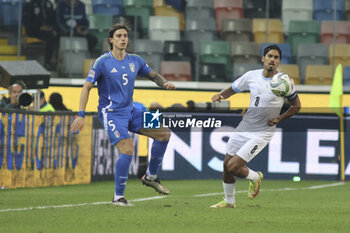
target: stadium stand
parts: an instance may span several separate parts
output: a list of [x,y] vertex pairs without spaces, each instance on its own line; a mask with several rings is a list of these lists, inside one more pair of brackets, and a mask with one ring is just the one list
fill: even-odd
[[299,66],[295,64],[281,64],[278,68],[278,70],[279,72],[288,74],[291,78],[292,77],[295,84],[299,84],[301,83],[300,81]]
[[305,84],[312,85],[331,85],[333,80],[333,69],[332,65],[309,65],[306,67],[306,71]]
[[[322,21],[323,20],[333,20],[334,18],[334,10],[333,1],[317,0],[313,0],[313,10],[314,8],[313,15],[313,19]],[[337,0],[336,11],[336,20],[343,20],[344,18],[344,0]]]
[[[280,19],[269,19],[268,22],[264,19],[262,18],[254,18],[252,21],[252,30],[254,37],[254,42],[261,43],[268,43],[266,42],[273,43],[283,43],[284,39],[282,29],[282,23]],[[266,39],[266,25],[268,23],[268,35]]]
[[185,20],[184,13],[180,12],[170,5],[166,4],[165,1],[166,0],[154,0],[153,2],[154,12],[155,16],[168,16],[175,17],[177,18],[179,22],[180,30],[183,31],[185,27]]
[[160,69],[160,64],[162,59],[163,61],[163,45],[162,41],[158,40],[140,39],[136,39],[134,45],[134,49],[135,53],[139,55],[144,58],[144,59],[150,67],[157,71],[161,70]]
[[261,62],[260,51],[259,53],[260,46],[258,43],[252,42],[231,42],[231,54],[232,62],[235,63],[251,63],[260,64]]
[[243,3],[244,12],[244,16],[247,18],[262,18],[266,17],[266,0],[244,0]]
[[210,64],[202,63],[199,68],[199,81],[212,82],[225,82],[227,81],[225,69],[225,65],[223,64]]
[[345,0],[344,19],[348,21],[350,20],[350,0]]
[[191,66],[189,62],[183,61],[162,61],[161,64],[160,72],[167,80],[176,81],[192,81],[191,70]]
[[290,21],[295,20],[300,20],[309,21],[313,19],[313,0],[283,0],[282,3],[282,12],[283,32],[288,35],[289,29],[289,25]]
[[[280,64],[292,64],[292,61],[291,48],[289,44],[290,43],[277,43],[277,44],[281,50],[282,54],[282,58]],[[272,44],[270,43],[262,43],[261,45],[260,52],[260,56],[263,56],[263,52],[266,47]]]
[[148,33],[149,23],[149,17],[153,15],[154,15],[153,0],[123,0],[123,4],[124,10],[125,15],[132,15],[141,16],[142,22],[142,26],[143,36],[147,37]]
[[92,9],[94,14],[99,14],[118,15],[122,15],[123,13],[123,7],[122,0],[92,0]]
[[227,75],[230,75],[232,72],[232,64],[230,54],[230,46],[229,42],[219,41],[209,41],[207,42],[200,42],[200,62],[202,63],[223,64],[225,65],[225,70]]
[[186,20],[192,18],[192,19],[207,18],[214,18],[214,11],[213,4],[213,0],[187,0],[186,3],[185,12],[185,16]]
[[317,21],[290,21],[289,34],[289,42],[291,46],[292,50],[292,55],[294,59],[297,55],[298,49],[298,45],[301,43],[318,43],[320,40],[320,23]]
[[60,37],[59,44],[58,70],[59,74],[64,75],[72,74],[73,75],[83,75],[83,62],[85,58],[89,57],[87,38],[83,37]]
[[179,23],[178,18],[174,17],[162,16],[150,16],[149,19],[149,39],[154,40],[159,40],[163,41],[168,40],[181,40],[180,36]]
[[92,5],[92,0],[79,0],[85,4],[86,15],[87,14],[93,14]]
[[350,86],[350,66],[346,66],[344,67],[343,76],[343,85],[348,86]]
[[344,68],[344,66],[350,66],[350,44],[330,44],[329,47],[329,60],[330,64],[335,64],[335,66],[339,64],[342,64]]
[[329,49],[327,44],[313,43],[307,43],[303,44],[299,44],[298,50],[297,63],[300,69],[300,75],[302,83],[304,83],[305,79],[306,66],[309,65],[328,65],[329,63]]
[[199,54],[200,50],[200,43],[197,42],[202,41],[202,42],[207,41],[214,41],[216,38],[216,33],[215,20],[216,19],[208,17],[210,18],[196,19],[186,19],[186,23],[185,34],[184,36],[185,40],[188,40],[193,42],[194,48],[195,53]]
[[93,14],[91,15],[87,15],[87,18],[90,24],[89,25],[90,29],[90,33],[97,37],[98,41],[96,45],[95,50],[100,51],[98,52],[102,51],[103,46],[103,41],[107,39],[109,29],[112,24],[113,20],[113,16],[111,15],[105,14]]
[[[349,32],[350,26],[350,22],[344,21],[322,21],[321,26],[321,42],[329,44],[334,43],[349,43],[350,41],[350,30]],[[333,32],[337,33],[335,37],[333,37]]]
[[25,0],[1,0],[0,3],[0,20],[2,27],[7,28],[5,29],[12,30],[17,29],[18,23],[19,5],[19,1],[23,2],[22,3],[22,7],[23,7]]
[[224,19],[231,18],[244,18],[243,5],[243,0],[213,0],[213,4],[215,13],[216,24],[216,28],[218,32],[221,32],[221,28],[222,20]]
[[248,19],[245,18],[241,19],[224,19],[222,23],[222,25],[221,38],[226,41],[252,41],[253,36],[252,33],[252,24],[251,19]]

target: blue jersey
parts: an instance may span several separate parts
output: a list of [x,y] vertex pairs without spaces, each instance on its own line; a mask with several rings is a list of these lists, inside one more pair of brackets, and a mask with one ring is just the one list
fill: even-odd
[[141,57],[137,55],[127,53],[124,59],[120,61],[114,57],[110,51],[102,55],[98,58],[94,62],[86,80],[94,84],[97,80],[99,99],[99,103],[98,110],[110,111],[117,110],[123,110],[130,111],[133,107],[133,98],[134,85],[137,75],[144,76],[148,75],[150,73],[151,69]]

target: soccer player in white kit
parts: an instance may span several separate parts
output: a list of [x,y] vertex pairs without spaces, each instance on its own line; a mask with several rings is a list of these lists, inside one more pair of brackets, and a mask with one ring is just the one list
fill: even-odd
[[[254,158],[270,141],[274,133],[277,124],[284,119],[291,117],[299,111],[301,107],[301,103],[293,84],[293,90],[291,95],[284,97],[280,97],[273,94],[270,89],[270,80],[276,74],[282,56],[280,48],[276,45],[270,45],[264,49],[262,60],[263,64],[263,69],[249,71],[232,83],[233,84],[212,97],[212,102],[220,101],[226,99],[235,94],[246,90],[250,90],[250,102],[248,110],[230,138],[226,147],[226,156],[223,165],[223,187],[225,195],[225,199],[209,207],[214,208],[236,208],[235,195],[235,187],[236,177],[244,178],[250,180],[248,194],[248,198],[253,199],[258,195],[263,176],[262,172],[251,170],[246,164]],[[284,114],[280,115],[281,109],[285,101],[285,97],[291,105],[291,106]]]

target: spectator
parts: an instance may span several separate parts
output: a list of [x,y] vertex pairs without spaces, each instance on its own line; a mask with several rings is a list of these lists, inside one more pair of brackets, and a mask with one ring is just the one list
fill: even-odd
[[53,107],[56,111],[70,111],[70,110],[66,108],[66,107],[63,103],[63,101],[62,97],[59,93],[55,92],[51,94],[49,98],[49,102]]
[[45,95],[43,91],[41,91],[40,94],[40,112],[54,112],[55,110],[53,106],[49,103],[46,102]]
[[25,3],[23,13],[23,23],[26,29],[27,36],[35,37],[45,41],[45,58],[44,67],[49,70],[54,70],[56,66],[51,63],[51,59],[54,51],[54,49],[57,45],[57,32],[55,12],[54,7],[52,2],[48,0],[30,0]]
[[[85,8],[85,4],[78,0],[63,0],[58,2],[56,15],[57,17],[57,22],[59,30],[59,36],[69,36],[71,26],[73,29],[73,35],[80,37],[86,37],[87,39],[89,50],[91,52],[93,52],[94,48],[97,43],[97,38],[93,35],[89,33],[89,23],[86,17]],[[71,6],[72,2],[74,7],[73,14],[73,18],[71,18]]]
[[18,97],[26,87],[25,83],[22,81],[18,81],[13,84],[9,86],[8,90],[9,98],[3,98],[2,100],[4,108],[5,109],[21,109],[21,107],[20,105],[17,97]]
[[157,111],[158,108],[161,112],[163,109],[163,108],[158,102],[155,102],[151,103],[151,104],[149,108],[150,111]]

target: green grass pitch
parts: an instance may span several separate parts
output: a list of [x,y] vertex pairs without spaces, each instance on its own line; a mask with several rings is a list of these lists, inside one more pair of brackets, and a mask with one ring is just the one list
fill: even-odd
[[169,233],[213,233],[217,232],[244,233],[252,232],[257,233],[285,233],[330,232],[343,233],[350,232],[350,185],[331,181],[303,181],[299,182],[263,180],[262,185],[262,190],[256,199],[250,201],[247,197],[248,181],[239,179],[236,186],[236,209],[212,209],[208,207],[221,200],[223,196],[221,180],[196,180],[162,181],[172,191],[168,197],[160,196],[153,190],[142,185],[138,179],[130,179],[126,189],[126,197],[136,207],[126,207],[112,206],[111,201],[114,190],[114,182],[100,182],[83,185],[5,190],[0,191],[0,233],[15,233],[78,232],[85,232],[155,233],[160,232]]

